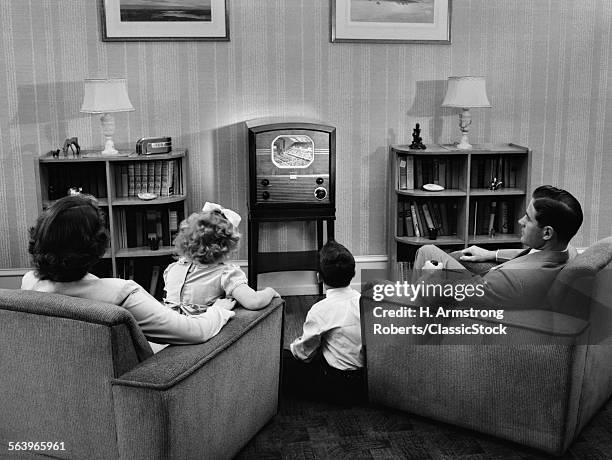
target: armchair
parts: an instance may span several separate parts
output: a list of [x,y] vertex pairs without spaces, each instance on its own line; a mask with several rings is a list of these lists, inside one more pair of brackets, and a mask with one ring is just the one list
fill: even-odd
[[284,301],[276,299],[265,309],[258,311],[239,310],[219,334],[204,344],[168,347],[154,355],[132,316],[121,307],[70,297],[36,292],[0,289],[0,445],[3,452],[8,452],[9,441],[63,442],[66,450],[47,452],[28,451],[32,454],[50,454],[58,458],[127,459],[231,458],[277,412],[283,305]]
[[[612,393],[612,237],[597,243],[575,258],[559,273],[547,296],[542,296],[543,309],[506,311],[503,320],[470,318],[469,322],[490,326],[501,323],[507,327],[508,336],[477,336],[467,341],[445,336],[435,345],[424,336],[406,335],[373,335],[373,324],[409,326],[418,321],[437,321],[433,318],[379,318],[372,315],[375,307],[393,308],[393,304],[375,301],[365,294],[361,299],[362,330],[367,366],[367,377],[370,401],[496,436],[556,454],[562,454]],[[448,326],[466,321],[454,318]]]

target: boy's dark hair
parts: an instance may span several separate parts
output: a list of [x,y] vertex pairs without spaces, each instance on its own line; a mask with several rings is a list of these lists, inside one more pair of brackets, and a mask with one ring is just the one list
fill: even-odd
[[550,185],[542,185],[534,190],[532,195],[533,201],[533,206],[536,212],[536,218],[537,222],[540,227],[549,226],[553,228],[560,241],[568,243],[571,239],[578,231],[583,221],[583,213],[579,201],[572,195],[568,192]]
[[40,214],[34,227],[29,230],[29,244],[28,249],[39,278],[45,280],[64,282],[77,281],[84,277],[91,268],[97,263],[104,253],[108,242],[108,235],[105,225],[104,216],[97,204],[95,198],[85,195],[77,195],[61,198]]
[[347,287],[355,274],[355,261],[353,256],[347,248],[333,240],[329,240],[319,252],[319,273],[322,280],[325,284],[333,288]]

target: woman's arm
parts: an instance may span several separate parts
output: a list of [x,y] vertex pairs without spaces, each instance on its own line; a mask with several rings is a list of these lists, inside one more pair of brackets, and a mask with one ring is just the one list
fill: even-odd
[[182,315],[175,311],[163,305],[137,284],[133,283],[133,290],[121,305],[133,315],[147,339],[154,342],[174,344],[191,344],[204,342],[215,336],[235,313],[230,310],[216,306],[209,307],[205,313],[195,316]]
[[268,287],[262,290],[256,291],[254,290],[246,284],[242,284],[233,289],[231,296],[237,300],[244,308],[251,310],[257,310],[263,308],[270,303],[274,297],[281,297],[273,288]]

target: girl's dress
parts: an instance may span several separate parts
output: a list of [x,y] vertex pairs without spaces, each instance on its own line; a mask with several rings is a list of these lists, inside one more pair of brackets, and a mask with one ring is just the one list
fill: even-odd
[[237,265],[222,263],[203,265],[182,258],[171,264],[164,272],[164,277],[166,296],[165,300],[167,304],[176,306],[185,305],[190,306],[196,310],[205,308],[219,298],[232,297],[232,293],[236,287],[247,283],[247,277]]

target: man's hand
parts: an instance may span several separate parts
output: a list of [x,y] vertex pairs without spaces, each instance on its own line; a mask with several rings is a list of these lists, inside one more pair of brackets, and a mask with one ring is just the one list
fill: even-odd
[[236,300],[232,298],[221,298],[216,300],[213,304],[213,306],[229,310],[233,310],[236,304]]
[[496,251],[492,251],[476,246],[469,246],[471,247],[461,250],[462,254],[459,259],[462,261],[475,262],[479,262],[496,261]]

